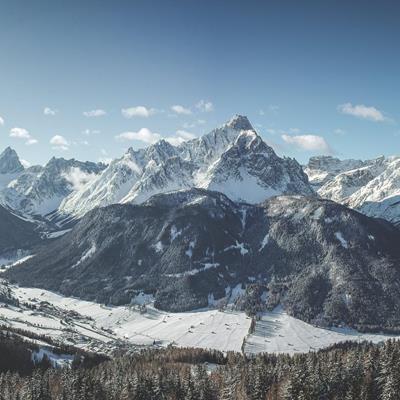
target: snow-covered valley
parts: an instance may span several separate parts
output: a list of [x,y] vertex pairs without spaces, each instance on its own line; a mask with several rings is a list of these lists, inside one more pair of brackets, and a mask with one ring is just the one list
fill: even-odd
[[96,352],[110,353],[118,348],[134,349],[146,346],[163,347],[170,345],[178,347],[192,347],[230,351],[243,351],[249,355],[262,352],[291,354],[311,351],[327,347],[335,343],[346,341],[369,341],[377,343],[394,336],[379,334],[364,334],[351,329],[343,328],[324,329],[313,326],[288,315],[278,307],[274,311],[263,313],[260,320],[256,322],[254,332],[249,334],[252,319],[243,312],[230,310],[204,309],[191,312],[171,313],[158,310],[150,303],[144,306],[145,302],[139,301],[137,305],[112,307],[62,296],[42,289],[11,286],[11,289],[21,306],[1,305],[0,314],[0,324],[50,337],[57,342]]

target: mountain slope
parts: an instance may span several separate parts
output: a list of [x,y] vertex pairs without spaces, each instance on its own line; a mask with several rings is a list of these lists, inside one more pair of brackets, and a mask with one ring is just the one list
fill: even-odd
[[69,160],[53,157],[44,167],[40,166],[36,166],[28,168],[22,172],[13,180],[6,185],[0,192],[0,203],[21,213],[28,214],[32,214],[45,215],[57,209],[64,198],[74,191],[85,185],[97,174],[105,167],[103,165],[89,162],[81,162],[73,159]]
[[171,193],[156,195],[142,205],[115,205],[93,210],[80,221],[71,232],[47,245],[33,258],[7,272],[6,276],[24,285],[36,286],[88,299],[117,304],[128,303],[142,291],[154,294],[157,307],[174,311],[188,310],[218,303],[236,294],[244,293],[241,285],[260,283],[267,286],[267,293],[258,300],[272,306],[281,303],[290,314],[307,321],[330,324],[345,323],[362,329],[400,329],[400,301],[398,294],[400,287],[400,232],[389,223],[370,218],[330,201],[299,196],[283,196],[272,198],[258,205],[247,205],[235,203],[222,194],[199,189]]
[[40,235],[36,228],[36,225],[28,221],[24,220],[9,211],[0,205],[0,258],[1,260],[3,255],[5,257],[18,250],[27,250],[33,245],[39,243],[40,239]]
[[[400,223],[400,157],[379,157],[379,158],[365,161],[360,165],[358,161],[347,160],[343,161],[341,165],[352,166],[359,165],[358,167],[335,174],[330,167],[324,170],[328,175],[325,180],[325,183],[317,188],[317,192],[321,197],[330,199],[339,202],[357,210],[369,216],[383,218],[396,224]],[[305,170],[311,178],[316,176],[317,172],[321,173],[322,169],[318,170],[312,168],[316,163],[311,159],[309,164]]]
[[310,182],[314,187],[317,190],[322,186],[333,179],[336,176],[341,173],[355,169],[364,166],[364,162],[360,160],[355,160],[351,159],[343,160],[330,156],[315,156],[310,158],[308,164],[305,166],[304,171],[308,176]]
[[234,201],[244,201],[250,203],[258,203],[272,196],[284,194],[295,194],[312,195],[313,191],[308,184],[308,180],[301,167],[295,160],[278,157],[272,149],[252,129],[241,132],[234,142],[208,170],[204,181],[200,183],[201,187],[222,192]]

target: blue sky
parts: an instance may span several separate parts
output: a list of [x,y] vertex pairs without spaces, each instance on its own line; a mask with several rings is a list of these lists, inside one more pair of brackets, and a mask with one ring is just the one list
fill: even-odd
[[52,155],[85,160],[99,160],[120,156],[128,146],[140,147],[161,137],[171,138],[174,142],[205,133],[224,122],[236,113],[247,115],[259,133],[282,154],[294,157],[305,163],[310,155],[331,153],[339,157],[371,158],[379,155],[399,154],[400,126],[399,94],[400,90],[400,53],[398,49],[400,4],[395,1],[237,1],[233,0],[85,1],[0,1],[0,149],[9,145],[16,149],[22,158],[32,163],[45,163]]

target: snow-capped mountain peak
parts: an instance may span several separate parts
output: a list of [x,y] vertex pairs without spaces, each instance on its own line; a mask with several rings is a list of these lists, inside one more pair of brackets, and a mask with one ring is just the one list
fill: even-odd
[[254,131],[253,127],[250,122],[246,116],[236,114],[223,126],[239,131],[245,130],[247,131],[251,130]]

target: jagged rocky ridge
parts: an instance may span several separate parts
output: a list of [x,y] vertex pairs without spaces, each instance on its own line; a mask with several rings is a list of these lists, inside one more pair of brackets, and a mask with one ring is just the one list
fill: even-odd
[[202,137],[185,142],[178,146],[174,146],[163,140],[144,149],[135,150],[131,148],[119,159],[114,160],[102,174],[80,190],[73,193],[62,202],[59,209],[59,215],[80,217],[95,207],[118,203],[141,203],[155,194],[194,187],[217,190],[226,194],[233,200],[255,203],[276,194],[300,194],[309,195],[313,194],[306,175],[299,164],[291,158],[280,158],[257,134],[246,117],[237,115],[225,124]]
[[388,222],[371,218],[328,200],[299,196],[277,196],[257,205],[234,203],[223,194],[199,189],[155,195],[142,205],[119,204],[93,210],[82,219],[71,232],[47,245],[37,252],[36,256],[6,272],[5,276],[23,285],[35,286],[58,291],[67,295],[114,304],[128,304],[139,292],[153,293],[157,307],[168,310],[181,311],[217,304],[243,285],[261,283],[269,290],[259,298],[273,306],[281,303],[290,314],[307,321],[320,324],[345,324],[364,329],[400,329],[400,250],[399,246],[400,232]]
[[330,157],[313,157],[305,169],[312,185],[316,188],[317,192],[321,197],[326,198],[339,202],[370,216],[383,218],[396,224],[400,224],[400,157],[380,157],[376,159],[364,161],[350,160],[340,160]]
[[19,213],[27,215],[39,215],[43,216],[57,209],[64,198],[74,191],[78,190],[92,179],[104,169],[106,165],[89,162],[81,162],[73,159],[69,160],[54,157],[44,166],[35,166],[24,168],[20,161],[16,152],[12,149],[8,147],[4,152],[0,154],[0,204]]

